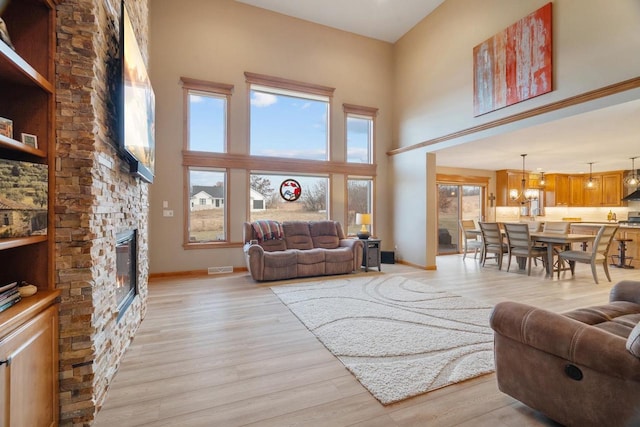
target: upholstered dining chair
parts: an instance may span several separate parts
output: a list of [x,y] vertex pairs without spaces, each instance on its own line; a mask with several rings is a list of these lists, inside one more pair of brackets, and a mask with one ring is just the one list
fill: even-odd
[[573,277],[575,270],[575,262],[590,264],[595,283],[598,284],[596,268],[596,264],[602,264],[606,277],[610,283],[611,280],[608,269],[607,258],[607,254],[612,241],[618,228],[618,225],[604,225],[599,229],[592,246],[592,251],[572,250],[563,251],[559,253],[559,258],[569,262],[570,269]]
[[511,262],[513,256],[526,258],[528,266],[527,275],[531,275],[531,266],[532,260],[540,256],[544,263],[546,252],[546,248],[534,246],[534,245],[530,238],[529,227],[526,223],[504,223],[507,239],[507,243],[509,247],[509,254],[508,258],[507,271],[509,271]]
[[474,249],[474,260],[477,256],[477,252],[483,248],[483,245],[482,241],[477,239],[478,235],[470,231],[476,229],[475,222],[472,220],[460,220],[459,223],[460,228],[463,239],[464,252],[463,253],[463,259],[465,259],[467,254],[469,250]]
[[502,232],[498,223],[496,222],[480,222],[479,225],[480,226],[483,244],[483,248],[482,265],[484,266],[489,253],[494,253],[498,263],[498,269],[501,270],[502,265],[503,255],[508,252],[508,245],[503,240]]

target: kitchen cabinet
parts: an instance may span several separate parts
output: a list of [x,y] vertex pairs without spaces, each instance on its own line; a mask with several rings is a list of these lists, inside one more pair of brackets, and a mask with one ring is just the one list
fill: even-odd
[[[511,200],[510,195],[510,190],[515,189],[519,194],[522,190],[522,182],[523,176],[522,171],[510,170],[500,170],[496,172],[496,206],[511,206],[518,207],[522,206],[520,202]],[[528,189],[538,189],[539,187],[538,181],[540,177],[536,174],[527,173],[525,173],[526,187]],[[541,196],[542,198],[542,192],[540,192]]]
[[569,189],[569,206],[584,206],[584,185],[585,185],[583,176],[581,175],[577,176],[571,175],[568,177]]
[[623,196],[623,184],[622,186],[624,172],[620,171],[621,172],[614,172],[603,174],[601,179],[602,185],[602,206],[611,207],[622,206],[626,204],[622,200]]
[[554,207],[561,206],[569,206],[569,176],[562,174],[549,174],[545,176],[546,183],[544,192],[545,196],[545,202],[546,206]]
[[586,187],[589,179],[588,177],[584,177],[583,181],[584,185],[583,192],[583,206],[592,207],[598,207],[602,205],[602,189],[601,176],[594,175],[591,177],[592,187]]

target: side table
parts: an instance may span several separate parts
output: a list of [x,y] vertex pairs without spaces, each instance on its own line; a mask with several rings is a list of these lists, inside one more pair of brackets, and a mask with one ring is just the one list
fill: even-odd
[[373,267],[377,266],[379,271],[381,271],[381,252],[380,247],[381,239],[370,239],[362,239],[363,245],[363,258],[362,265],[367,272],[369,267]]

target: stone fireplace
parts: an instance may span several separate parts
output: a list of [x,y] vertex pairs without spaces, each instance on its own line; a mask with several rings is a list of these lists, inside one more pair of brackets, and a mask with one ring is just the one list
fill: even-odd
[[118,320],[120,319],[133,300],[137,292],[137,230],[128,230],[117,235],[116,244],[116,289],[115,293],[118,313]]
[[[56,2],[57,20],[56,68],[55,73],[56,99],[55,226],[55,277],[57,289],[61,290],[59,309],[60,427],[82,427],[90,425],[106,397],[108,388],[118,369],[120,362],[145,315],[148,293],[149,185],[130,174],[129,166],[118,153],[117,126],[117,110],[113,72],[118,69],[120,0],[67,0]],[[125,0],[143,56],[147,61],[148,0]],[[129,282],[127,286],[117,286],[116,279]],[[126,233],[133,239],[124,239],[124,230],[132,230]]]

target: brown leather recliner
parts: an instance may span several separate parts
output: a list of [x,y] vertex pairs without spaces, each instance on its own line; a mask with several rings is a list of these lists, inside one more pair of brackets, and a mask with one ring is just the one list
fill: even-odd
[[495,349],[496,371],[499,389],[552,419],[567,426],[628,427],[640,425],[640,281],[621,281],[611,289],[609,304],[580,309],[561,314],[515,302],[501,302],[495,306],[491,319],[491,326],[495,332]]

